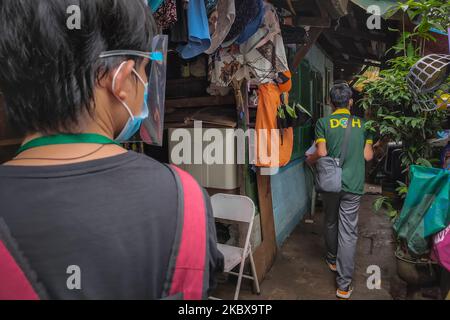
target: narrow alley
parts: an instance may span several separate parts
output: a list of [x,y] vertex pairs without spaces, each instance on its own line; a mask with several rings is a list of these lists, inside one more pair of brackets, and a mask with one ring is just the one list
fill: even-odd
[[[322,222],[323,215],[319,207],[314,217],[314,223],[308,224],[302,221],[279,250],[273,267],[266,277],[261,286],[261,295],[257,296],[252,293],[250,281],[244,281],[240,296],[240,300],[317,300],[335,300],[335,276],[328,268],[324,260],[325,248],[323,237]],[[377,300],[385,300],[392,299],[391,292],[391,284],[396,282],[396,269],[394,253],[394,244],[392,240],[392,230],[390,220],[382,213],[373,213],[372,204],[377,195],[366,195],[363,199],[359,215],[359,237],[356,257],[355,288],[352,299]],[[367,278],[371,275],[367,273],[367,268],[372,265],[378,265],[381,270],[381,289],[371,290],[367,288]],[[232,277],[225,283],[220,284],[215,296],[225,299],[232,297],[235,288],[236,278]],[[397,285],[393,289],[398,290]]]
[[[415,313],[416,300],[450,301],[450,0],[0,0],[0,301],[145,301],[144,309],[171,319],[282,319],[281,313],[297,316],[310,306],[315,313],[361,317],[346,300],[357,300],[356,304],[377,305],[374,312],[386,312],[385,304],[406,316],[404,306],[395,306],[410,300]],[[118,310],[116,303],[110,308],[100,305],[101,312]],[[124,305],[125,318],[132,308]]]

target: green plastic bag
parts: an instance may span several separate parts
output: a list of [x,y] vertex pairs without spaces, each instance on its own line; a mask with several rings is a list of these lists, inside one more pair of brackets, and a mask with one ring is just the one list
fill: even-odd
[[442,169],[429,168],[418,166],[412,166],[410,170],[410,181],[411,181],[406,199],[400,215],[394,225],[394,229],[400,238],[406,241],[409,250],[416,255],[423,255],[430,251],[428,237],[446,228],[450,223],[450,171]]

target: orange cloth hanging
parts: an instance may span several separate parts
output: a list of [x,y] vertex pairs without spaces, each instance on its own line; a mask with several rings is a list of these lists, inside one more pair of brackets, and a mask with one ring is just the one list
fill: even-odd
[[[257,137],[256,142],[256,165],[262,167],[281,167],[287,165],[290,161],[293,149],[293,128],[284,129],[282,136],[277,126],[277,110],[281,103],[280,98],[281,92],[279,88],[276,84],[268,83],[259,86],[258,93],[258,107],[256,121],[256,133]],[[272,146],[280,145],[277,153],[272,154]]]
[[291,91],[292,87],[292,75],[290,71],[288,70],[283,72],[282,71],[282,75],[288,79],[284,82],[283,83],[279,83],[278,86],[281,92],[284,93],[288,93]]

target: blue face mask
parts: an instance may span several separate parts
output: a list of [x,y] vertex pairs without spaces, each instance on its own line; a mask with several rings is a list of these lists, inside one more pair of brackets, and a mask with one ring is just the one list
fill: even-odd
[[[144,86],[144,99],[141,113],[138,115],[133,115],[130,109],[126,103],[121,100],[119,100],[128,112],[130,116],[128,120],[123,129],[117,138],[114,140],[118,142],[123,142],[127,141],[131,138],[137,133],[141,126],[143,121],[149,116],[148,99],[148,90],[149,84],[144,82],[137,72],[133,71],[138,77]],[[118,70],[117,75],[123,65],[121,65]],[[115,84],[115,80],[113,80],[113,89]]]

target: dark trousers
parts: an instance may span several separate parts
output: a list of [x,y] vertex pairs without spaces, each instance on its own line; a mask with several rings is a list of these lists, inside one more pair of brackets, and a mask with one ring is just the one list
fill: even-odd
[[327,259],[331,262],[335,262],[337,267],[337,282],[338,288],[344,290],[349,286],[352,281],[355,263],[355,256],[357,240],[357,235],[358,211],[360,206],[361,196],[354,194],[341,192],[343,193],[322,193],[323,199],[325,215],[325,239],[327,250]]

